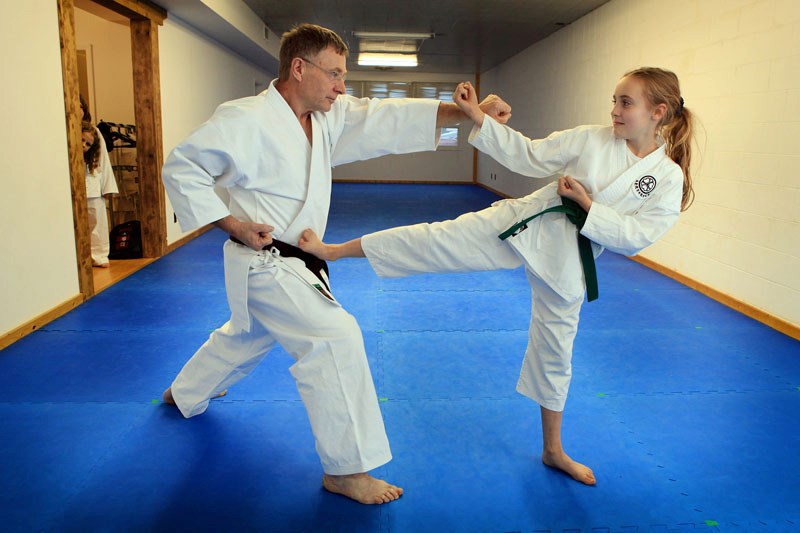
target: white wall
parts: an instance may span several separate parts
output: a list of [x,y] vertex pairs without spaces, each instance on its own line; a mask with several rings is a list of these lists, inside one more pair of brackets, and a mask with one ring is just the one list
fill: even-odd
[[56,1],[0,2],[0,64],[6,76],[0,87],[0,99],[4,104],[3,127],[0,131],[0,174],[6,193],[0,195],[0,326],[0,333],[7,332],[70,299],[79,293],[74,239],[59,37]]
[[[26,322],[79,295],[72,214],[57,7],[55,1],[37,0],[23,3],[0,3],[0,64],[5,72],[14,74],[0,87],[6,126],[0,133],[0,156],[4,161],[0,174],[8,192],[0,196],[0,303],[0,334],[12,331]],[[162,112],[165,153],[211,114],[216,106],[225,100],[253,94],[256,83],[266,84],[272,76],[254,67],[223,46],[170,17],[159,30]],[[114,24],[86,40],[95,45],[95,61],[100,48],[121,47],[127,42],[126,56],[130,57],[129,29]],[[118,114],[101,96],[100,83],[96,75],[98,91],[97,111],[92,118],[133,123],[133,115]],[[92,16],[76,10],[81,33],[89,26],[103,28],[103,22],[86,18]],[[96,68],[121,81],[131,78],[130,65],[127,72],[117,72],[110,65]],[[169,228],[169,243],[182,236],[175,224]],[[132,87],[128,97],[117,92],[115,98],[133,103]],[[126,39],[118,39],[120,30],[126,31]],[[168,223],[174,219],[168,205]]]
[[132,67],[131,38],[129,25],[114,23],[80,9],[75,9],[76,48],[86,50],[90,95],[89,103],[94,123],[105,121],[124,124],[135,124]]
[[[482,76],[483,92],[496,91],[514,106],[511,126],[534,138],[583,123],[609,123],[610,95],[619,76],[630,69],[647,64],[671,69],[679,75],[686,106],[700,117],[700,152],[694,172],[697,200],[668,235],[640,254],[793,324],[800,325],[800,151],[800,3],[793,0],[614,0]],[[502,169],[482,155],[479,164],[479,181],[513,196],[527,194],[537,185]],[[488,177],[499,171],[496,181]]]
[[[257,85],[263,89],[274,76],[252,65],[175,17],[170,15],[159,32],[162,120],[164,157],[193,130],[209,118],[219,104],[225,101],[255,94]],[[167,243],[175,242],[185,234],[174,220],[174,211],[167,198]]]

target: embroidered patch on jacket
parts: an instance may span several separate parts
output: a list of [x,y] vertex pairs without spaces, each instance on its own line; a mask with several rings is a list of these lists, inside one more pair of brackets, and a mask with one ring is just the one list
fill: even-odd
[[640,198],[644,198],[648,197],[651,192],[655,189],[657,182],[654,176],[647,175],[638,179],[634,184],[634,189],[636,193]]

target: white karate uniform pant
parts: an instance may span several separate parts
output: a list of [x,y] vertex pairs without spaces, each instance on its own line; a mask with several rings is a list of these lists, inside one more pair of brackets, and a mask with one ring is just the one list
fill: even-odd
[[91,254],[93,264],[98,265],[107,264],[109,261],[108,256],[110,250],[108,220],[105,199],[102,197],[88,197],[88,208],[90,231]]
[[[376,273],[384,277],[399,277],[421,273],[468,272],[518,268],[523,262],[510,245],[497,236],[516,222],[514,212],[506,201],[481,211],[464,214],[454,220],[429,224],[425,223],[386,230],[364,236],[361,243],[366,256]],[[571,378],[571,357],[582,301],[568,302],[526,268],[526,274],[532,290],[532,307],[528,342],[517,387],[517,391],[548,409],[563,412]]]
[[[344,475],[369,471],[391,460],[391,453],[367,360],[361,332],[356,320],[338,304],[323,297],[288,266],[290,262],[268,252],[261,252],[251,263],[248,281],[248,307],[251,322],[250,331],[239,330],[230,322],[213,332],[207,341],[184,366],[172,385],[172,394],[179,409],[186,418],[205,412],[210,398],[237,382],[253,370],[277,342],[297,361],[290,369],[307,412],[324,472],[333,475]],[[292,265],[303,264],[295,259]]]

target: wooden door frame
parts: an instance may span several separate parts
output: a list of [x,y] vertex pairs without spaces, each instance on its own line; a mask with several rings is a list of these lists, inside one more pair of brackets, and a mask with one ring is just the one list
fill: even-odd
[[[163,159],[158,38],[158,27],[167,18],[167,11],[144,0],[91,0],[98,4],[130,19],[134,96],[134,118],[137,129],[137,161],[140,190],[140,213],[144,257],[157,258],[167,254],[167,237],[164,189],[160,177]],[[57,0],[63,76],[69,163],[79,289],[85,299],[95,294],[92,272],[91,253],[82,146],[77,56],[74,17],[74,0]]]

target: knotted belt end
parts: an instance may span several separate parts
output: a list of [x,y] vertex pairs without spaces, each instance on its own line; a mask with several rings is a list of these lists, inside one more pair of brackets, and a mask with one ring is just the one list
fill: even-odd
[[596,272],[596,267],[591,242],[588,238],[581,234],[580,231],[585,223],[588,213],[574,201],[568,198],[562,197],[562,205],[549,208],[525,219],[507,229],[497,237],[503,240],[516,236],[528,228],[527,224],[534,219],[547,213],[564,213],[570,221],[578,227],[579,231],[577,235],[579,252],[583,272],[586,286],[587,300],[591,302],[599,297],[599,291]]

